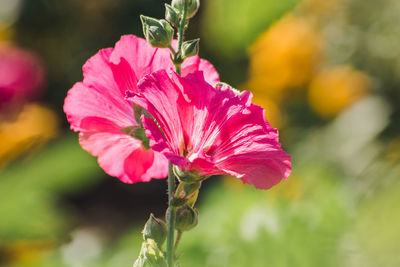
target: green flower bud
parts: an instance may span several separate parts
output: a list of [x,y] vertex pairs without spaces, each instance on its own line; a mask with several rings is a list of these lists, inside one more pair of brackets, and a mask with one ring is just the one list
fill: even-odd
[[194,56],[198,54],[199,52],[199,43],[200,39],[197,39],[193,40],[187,41],[182,44],[183,56],[185,58],[192,56]]
[[180,14],[183,14],[184,6],[186,1],[186,6],[187,10],[186,17],[188,19],[194,16],[197,12],[200,6],[200,1],[198,0],[172,0],[172,1],[171,5],[178,10],[179,10]]
[[180,20],[179,19],[179,11],[173,7],[167,4],[165,4],[166,11],[165,12],[165,19],[170,22],[173,26],[178,27],[179,25]]
[[181,170],[178,166],[174,166],[173,169],[174,175],[181,181],[187,183],[196,183],[202,181],[208,177],[205,176],[199,176],[199,174],[198,173],[194,171],[190,172],[185,172]]
[[167,228],[165,224],[162,220],[157,218],[152,214],[150,214],[150,217],[146,223],[144,228],[143,231],[143,236],[144,240],[150,239],[154,240],[157,244],[157,245],[161,247],[165,240],[167,235]]
[[170,24],[165,20],[159,20],[149,17],[141,15],[140,17],[142,22],[144,35],[147,41],[154,47],[158,47],[162,48],[169,47],[171,43],[173,36],[174,31]]
[[176,214],[176,221],[175,226],[176,230],[181,231],[186,231],[190,230],[196,226],[198,222],[198,214],[197,210],[193,208],[188,205],[186,205],[177,209]]
[[135,262],[133,266],[134,267],[167,267],[167,264],[165,259],[164,254],[159,248],[153,239],[147,239],[147,240],[143,242],[139,257],[138,258]]

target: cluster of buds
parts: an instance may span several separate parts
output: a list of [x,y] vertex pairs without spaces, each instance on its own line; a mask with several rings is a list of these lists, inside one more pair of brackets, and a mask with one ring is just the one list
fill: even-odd
[[174,174],[180,182],[178,187],[174,195],[173,201],[173,205],[177,208],[176,213],[176,218],[175,229],[182,232],[190,230],[196,226],[198,222],[198,211],[194,207],[202,182],[206,177],[201,176],[196,172],[186,172],[182,171],[178,166],[174,166],[173,170]]
[[[173,199],[173,207],[176,211],[175,224],[175,229],[179,232],[189,231],[198,224],[198,212],[194,205],[196,201],[202,181],[208,177],[200,177],[197,172],[183,172],[180,168],[175,166],[173,170],[180,183],[176,190]],[[134,267],[159,266],[162,267],[167,266],[164,252],[163,252],[162,247],[165,242],[167,235],[167,227],[165,222],[161,219],[155,217],[152,213],[147,221],[142,232],[144,241],[138,258],[134,264]],[[169,209],[167,209],[166,218],[168,218]]]
[[160,19],[160,20],[142,15],[141,19],[143,26],[144,35],[148,43],[154,47],[165,48],[170,48],[174,53],[174,57],[179,59],[181,64],[185,58],[192,56],[197,55],[199,51],[199,39],[191,40],[184,42],[181,47],[178,47],[178,51],[174,51],[172,47],[172,41],[175,33],[174,28],[177,29],[177,34],[183,34],[178,31],[188,26],[188,20],[196,14],[199,8],[200,4],[199,0],[173,0],[170,5],[165,3],[166,12],[165,10],[165,19]]

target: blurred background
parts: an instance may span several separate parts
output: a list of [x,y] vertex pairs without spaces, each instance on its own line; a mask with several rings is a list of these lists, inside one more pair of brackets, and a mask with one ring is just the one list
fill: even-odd
[[[204,182],[198,205],[200,215],[198,227],[184,235],[179,249],[181,266],[235,267],[344,266],[400,266],[400,15],[400,0],[246,0],[201,0],[201,10],[191,22],[186,38],[202,37],[200,55],[213,63],[221,75],[221,79],[237,88],[254,92],[254,101],[265,108],[268,120],[280,130],[280,140],[293,159],[293,172],[289,179],[268,191],[257,190],[231,177],[215,177]],[[131,266],[139,253],[141,241],[141,229],[150,211],[162,217],[167,201],[165,180],[127,185],[105,174],[96,163],[96,159],[79,147],[77,134],[70,132],[62,107],[67,91],[76,82],[82,80],[82,64],[100,49],[113,46],[123,33],[142,36],[139,14],[160,18],[164,16],[163,0],[0,0],[0,266]]]

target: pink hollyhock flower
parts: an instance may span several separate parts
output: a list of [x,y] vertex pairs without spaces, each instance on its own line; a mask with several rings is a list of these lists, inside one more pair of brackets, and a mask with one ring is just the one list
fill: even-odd
[[39,93],[44,81],[44,70],[40,60],[33,54],[25,50],[15,47],[10,44],[0,44],[0,109],[6,105],[31,100]]
[[195,171],[204,176],[220,174],[229,174],[241,179],[245,183],[251,184],[258,188],[267,189],[287,178],[291,171],[291,157],[283,151],[278,140],[278,133],[276,129],[272,128],[265,118],[263,108],[251,102],[252,95],[249,91],[239,92],[225,85],[213,87],[206,82],[202,72],[197,71],[182,78],[177,74],[171,71],[160,70],[147,76],[138,83],[139,92],[127,92],[127,99],[144,108],[151,114],[158,124],[151,118],[142,117],[143,123],[152,149],[163,154],[175,165],[180,166],[183,171]]
[[[145,75],[160,69],[169,69],[174,67],[170,57],[170,51],[166,49],[153,48],[143,39],[132,35],[122,36],[113,48],[103,49],[87,61],[83,68],[84,80],[75,84],[69,91],[64,104],[64,110],[71,125],[71,129],[80,133],[79,138],[81,146],[87,151],[98,158],[98,163],[109,175],[118,177],[122,181],[126,183],[132,183],[140,181],[148,181],[152,178],[163,178],[167,176],[168,170],[168,163],[166,158],[161,154],[145,148],[140,140],[129,135],[129,127],[139,125],[135,120],[133,105],[124,99],[126,90],[136,91],[138,81]],[[212,65],[207,61],[196,56],[188,58],[182,66],[183,76],[196,70],[203,70],[208,81],[215,84],[218,80],[218,74]]]

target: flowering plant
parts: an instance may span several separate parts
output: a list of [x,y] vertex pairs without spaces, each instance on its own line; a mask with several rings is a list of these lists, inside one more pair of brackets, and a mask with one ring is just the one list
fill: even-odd
[[[142,16],[143,29],[146,40],[130,35],[122,37],[115,47],[101,50],[83,66],[84,79],[73,86],[65,101],[64,110],[73,130],[79,132],[80,145],[91,154],[98,157],[99,165],[109,174],[117,177],[124,183],[146,182],[153,178],[168,178],[169,207],[166,213],[166,222],[151,215],[143,230],[143,246],[134,266],[176,266],[175,252],[183,232],[197,226],[198,212],[194,207],[202,182],[212,175],[225,174],[234,176],[260,189],[268,189],[289,176],[291,169],[290,157],[282,150],[278,140],[277,130],[272,128],[266,119],[262,108],[251,102],[252,95],[249,91],[240,92],[223,83],[219,83],[219,75],[209,62],[198,57],[199,39],[184,41],[184,33],[188,26],[189,19],[195,15],[200,5],[199,0],[173,0],[171,5],[166,5],[166,21]],[[162,248],[166,239],[166,251]],[[175,29],[177,39],[174,40]]]

